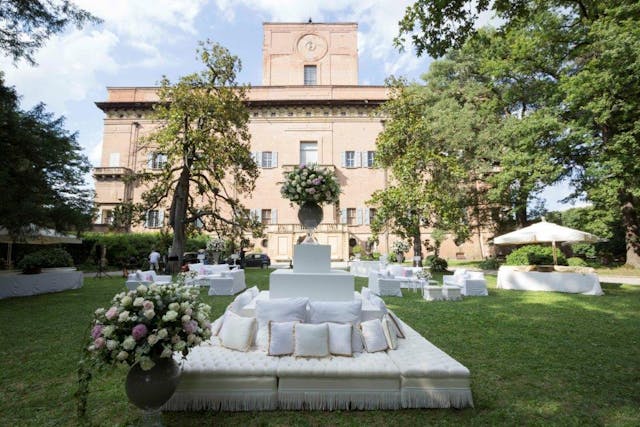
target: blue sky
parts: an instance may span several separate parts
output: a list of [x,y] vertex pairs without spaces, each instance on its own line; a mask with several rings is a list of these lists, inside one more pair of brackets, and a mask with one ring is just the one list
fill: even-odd
[[[80,143],[93,165],[98,165],[102,146],[102,113],[93,102],[106,100],[106,88],[110,86],[155,86],[163,75],[175,81],[178,77],[201,69],[194,53],[199,40],[210,39],[220,43],[241,59],[244,68],[237,79],[244,84],[261,85],[262,67],[262,22],[306,22],[310,17],[315,22],[356,22],[359,26],[359,83],[379,85],[391,74],[404,76],[416,81],[428,68],[431,58],[417,58],[410,46],[401,54],[393,46],[392,41],[397,32],[397,24],[410,0],[306,0],[194,0],[184,1],[162,0],[75,0],[76,4],[102,18],[104,23],[80,29],[72,28],[63,34],[54,37],[34,56],[39,66],[33,67],[23,62],[13,65],[8,58],[0,58],[0,68],[4,71],[7,84],[15,86],[22,99],[22,108],[29,108],[39,102],[44,102],[49,112],[66,117],[66,129],[78,131]],[[556,201],[567,195],[566,185],[546,192],[547,206],[552,210],[561,206]]]

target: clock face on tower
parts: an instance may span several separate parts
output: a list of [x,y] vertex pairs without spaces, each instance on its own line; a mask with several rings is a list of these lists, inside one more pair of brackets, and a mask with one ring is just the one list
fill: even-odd
[[326,54],[327,48],[327,44],[325,40],[321,37],[317,35],[313,34],[307,34],[300,38],[297,45],[298,50],[304,59],[310,61],[315,61],[320,59]]

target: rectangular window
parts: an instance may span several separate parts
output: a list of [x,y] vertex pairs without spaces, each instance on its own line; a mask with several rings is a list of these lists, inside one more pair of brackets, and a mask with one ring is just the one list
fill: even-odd
[[356,166],[355,157],[356,154],[355,151],[346,151],[345,154],[345,166],[348,168],[353,168]]
[[167,156],[164,154],[153,152],[155,153],[149,153],[148,156],[148,167],[151,169],[162,169],[166,163],[167,161]]
[[266,168],[272,168],[273,166],[273,156],[271,151],[263,151],[261,157],[261,167]]
[[346,212],[347,214],[347,224],[350,225],[355,225],[358,223],[357,218],[357,213],[355,208],[347,208]]
[[374,220],[376,213],[376,209],[374,208],[369,208],[369,212],[368,213],[369,217],[369,221],[368,224],[372,224]]
[[372,168],[374,164],[375,156],[375,151],[367,151],[366,154],[366,167],[368,168]]
[[301,141],[300,144],[300,164],[304,164],[306,165],[318,162],[317,147],[317,142],[307,141]]
[[147,228],[159,228],[162,226],[161,219],[160,211],[158,210],[150,210],[147,214],[147,222],[146,224]]
[[265,225],[271,224],[272,218],[272,214],[271,209],[262,209],[261,212],[261,222],[264,226]]
[[304,68],[304,85],[316,85],[317,83],[317,66],[315,65],[305,65]]
[[103,224],[112,224],[113,222],[113,211],[109,209],[107,210],[103,210],[102,215]]

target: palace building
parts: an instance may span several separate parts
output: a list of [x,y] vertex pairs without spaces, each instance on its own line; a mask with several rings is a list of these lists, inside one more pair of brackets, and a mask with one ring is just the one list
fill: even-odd
[[[383,129],[385,118],[376,113],[376,108],[389,98],[385,86],[358,86],[357,23],[264,23],[262,86],[253,86],[248,93],[252,153],[261,171],[254,193],[242,202],[264,223],[266,237],[251,242],[277,262],[292,259],[293,247],[305,233],[297,218],[297,208],[281,197],[280,188],[284,173],[299,164],[315,163],[335,170],[342,186],[339,210],[330,205],[324,205],[324,218],[314,234],[319,243],[330,244],[332,260],[348,260],[355,246],[386,253],[396,237],[388,234],[380,236],[373,248],[368,240],[371,236],[369,223],[375,212],[365,204],[374,191],[385,187],[388,182],[387,170],[373,168],[377,136]],[[126,178],[137,171],[162,167],[163,154],[142,152],[137,147],[138,139],[153,130],[155,126],[148,115],[157,98],[155,87],[108,87],[108,100],[95,103],[105,114],[101,166],[94,169],[96,184],[97,228],[105,228],[111,220],[114,207],[124,201],[139,202],[143,189]],[[473,239],[458,247],[450,239],[442,245],[441,256],[448,258],[461,257],[477,259],[488,255],[486,240],[490,236],[477,233]],[[146,222],[134,230],[157,230],[165,225],[164,210],[148,211]]]

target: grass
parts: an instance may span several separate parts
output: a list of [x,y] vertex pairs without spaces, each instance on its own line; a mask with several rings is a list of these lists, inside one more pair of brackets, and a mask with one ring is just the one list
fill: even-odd
[[[475,408],[462,410],[423,410],[328,412],[288,412],[284,411],[243,413],[208,412],[194,413],[164,413],[164,422],[170,426],[225,425],[368,425],[372,426],[441,424],[446,425],[640,425],[640,287],[603,284],[606,296],[600,297],[554,293],[519,292],[495,289],[495,277],[489,276],[490,297],[468,297],[461,302],[427,302],[411,291],[404,291],[404,298],[388,297],[384,300],[403,319],[424,336],[470,369]],[[122,278],[87,278],[83,288],[66,292],[0,301],[0,348],[2,364],[0,371],[0,425],[49,426],[77,425],[73,395],[76,385],[75,369],[91,315],[95,308],[106,305],[114,294],[124,289]],[[139,412],[127,402],[124,390],[125,367],[97,373],[92,383],[88,409],[89,424],[102,426],[129,425],[139,422]],[[268,270],[249,269],[246,283],[268,289]],[[233,297],[208,297],[203,289],[203,296],[213,307],[214,313],[220,314]],[[366,279],[356,278],[356,289],[366,284]]]

